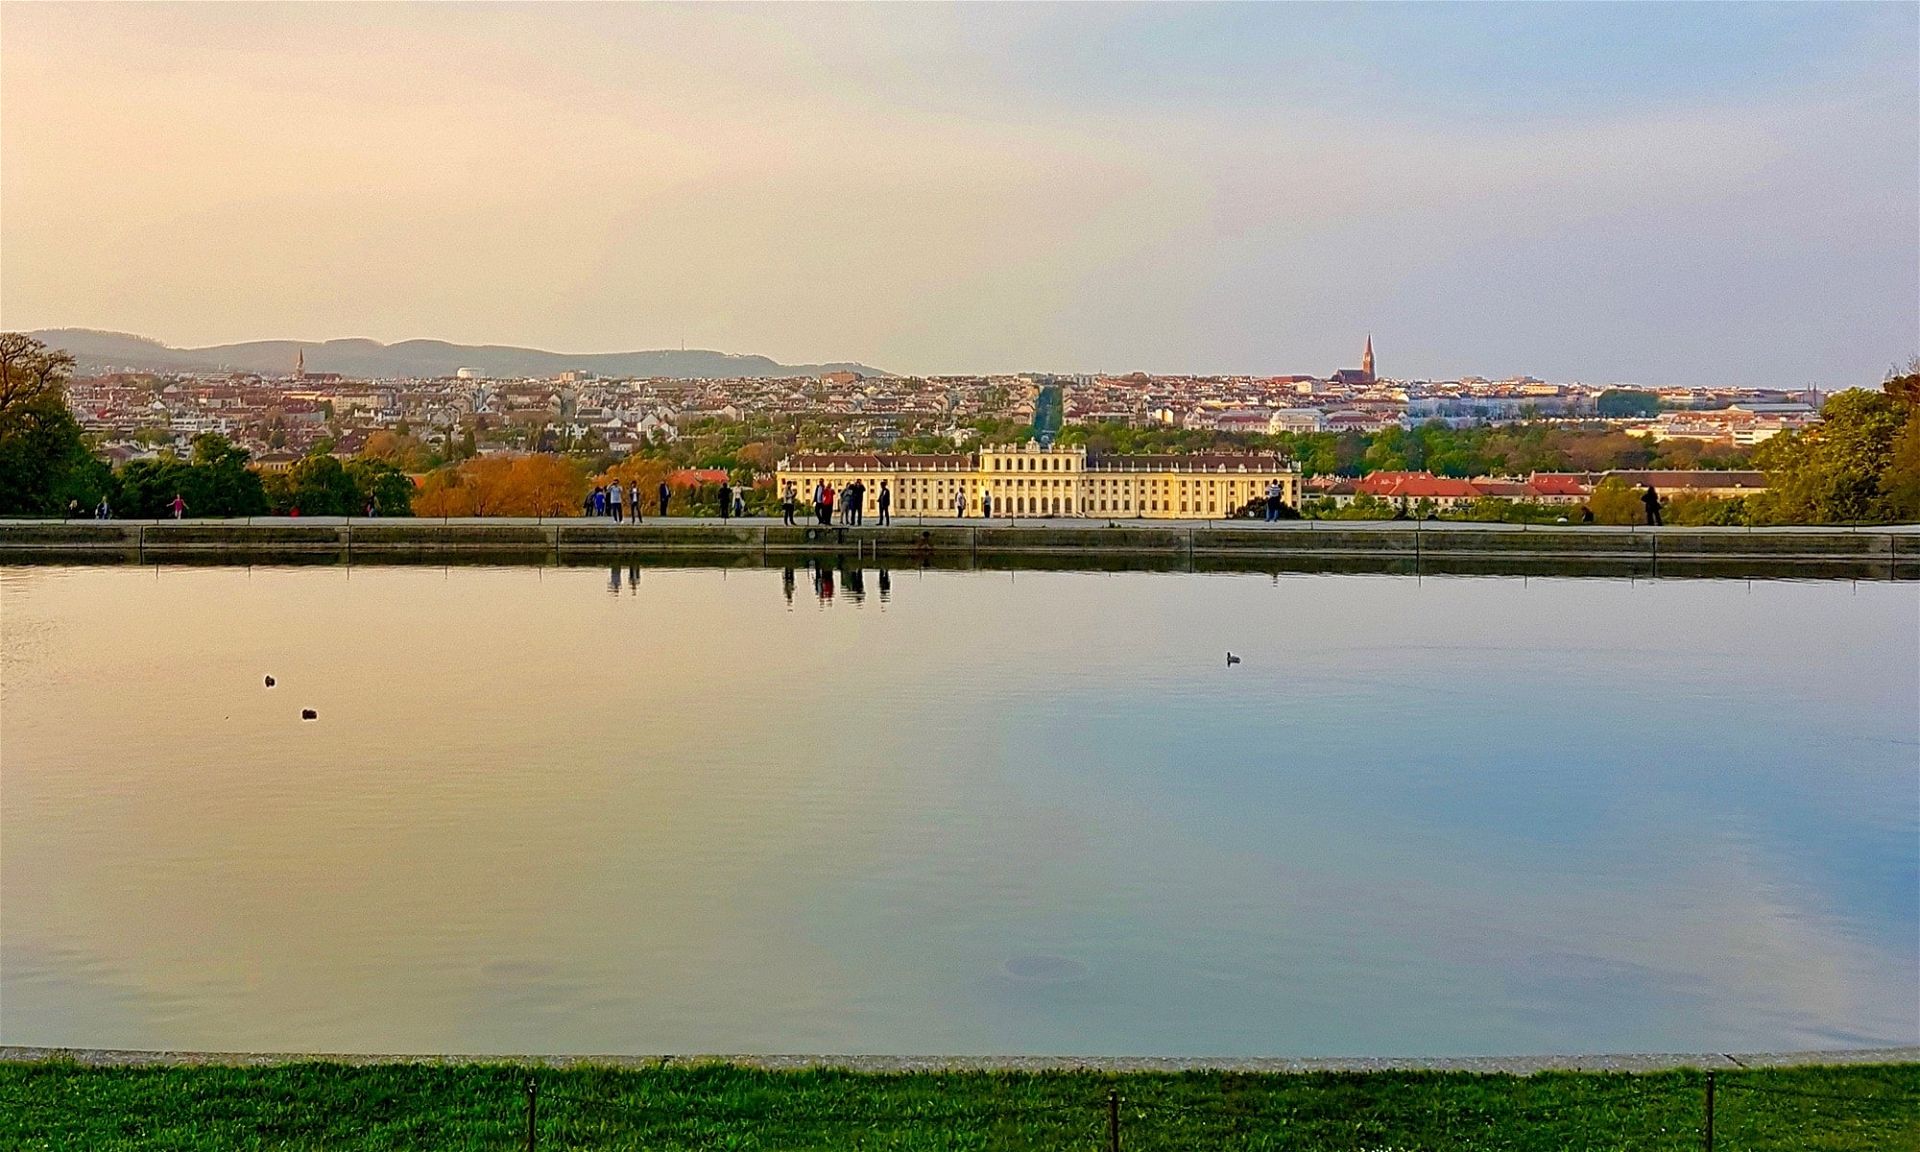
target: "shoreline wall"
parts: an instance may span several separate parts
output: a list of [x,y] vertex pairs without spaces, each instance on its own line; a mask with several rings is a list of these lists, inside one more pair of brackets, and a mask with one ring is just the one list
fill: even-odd
[[1278,524],[1002,523],[829,527],[688,520],[617,525],[605,520],[257,519],[252,520],[116,521],[0,520],[0,563],[592,563],[616,558],[646,563],[778,565],[813,560],[949,567],[1134,568],[1174,571],[1244,570],[1509,571],[1566,563],[1625,574],[1739,573],[1920,580],[1920,529],[1898,528],[1628,528],[1399,522],[1285,522]]

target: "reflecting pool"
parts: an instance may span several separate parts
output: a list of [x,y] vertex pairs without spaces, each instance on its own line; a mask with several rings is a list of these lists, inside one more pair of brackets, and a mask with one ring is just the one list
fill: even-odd
[[1920,1043],[1920,596],[1899,583],[883,571],[836,568],[0,568],[0,1042],[31,1045],[374,1052],[1412,1055],[1808,1048]]

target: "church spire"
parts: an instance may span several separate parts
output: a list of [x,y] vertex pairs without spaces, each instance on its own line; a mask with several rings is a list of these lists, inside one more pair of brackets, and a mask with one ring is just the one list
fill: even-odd
[[1367,336],[1361,365],[1362,370],[1370,381],[1375,377],[1375,364],[1370,332]]
[[296,363],[295,378],[304,378],[304,348],[296,348]]

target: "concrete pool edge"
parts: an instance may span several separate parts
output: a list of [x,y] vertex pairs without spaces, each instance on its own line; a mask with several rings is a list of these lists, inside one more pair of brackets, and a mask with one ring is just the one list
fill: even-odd
[[787,527],[766,520],[727,523],[694,520],[618,525],[602,520],[255,519],[251,520],[111,521],[0,520],[0,563],[177,564],[586,564],[624,561],[656,564],[790,566],[812,559],[888,566],[1008,568],[1112,568],[1197,571],[1333,566],[1366,569],[1479,573],[1559,565],[1621,575],[1797,575],[1899,580],[1920,578],[1920,528],[1625,528],[1410,522],[1240,523],[953,522],[870,527]]
[[1141,1057],[674,1054],[632,1055],[427,1054],[263,1053],[109,1049],[0,1045],[0,1063],[70,1062],[89,1067],[255,1067],[314,1062],[361,1066],[396,1065],[498,1065],[630,1068],[724,1064],[772,1071],[834,1069],[873,1074],[928,1072],[1036,1072],[1157,1073],[1200,1072],[1276,1073],[1433,1071],[1525,1075],[1556,1071],[1645,1073],[1689,1069],[1711,1070],[1920,1064],[1920,1046],[1751,1053],[1638,1053],[1563,1055],[1446,1057]]

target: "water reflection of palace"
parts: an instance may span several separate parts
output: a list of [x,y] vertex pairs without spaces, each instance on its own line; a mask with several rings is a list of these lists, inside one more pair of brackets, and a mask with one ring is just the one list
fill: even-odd
[[[837,558],[810,559],[807,564],[807,571],[817,601],[823,607],[832,605],[837,596],[858,606],[866,601],[868,572],[856,563],[853,567],[846,566],[843,559]],[[880,603],[887,603],[891,594],[891,574],[889,568],[881,567],[875,571],[875,587]],[[792,605],[797,585],[796,568],[787,566],[782,572],[782,588],[787,604]]]

